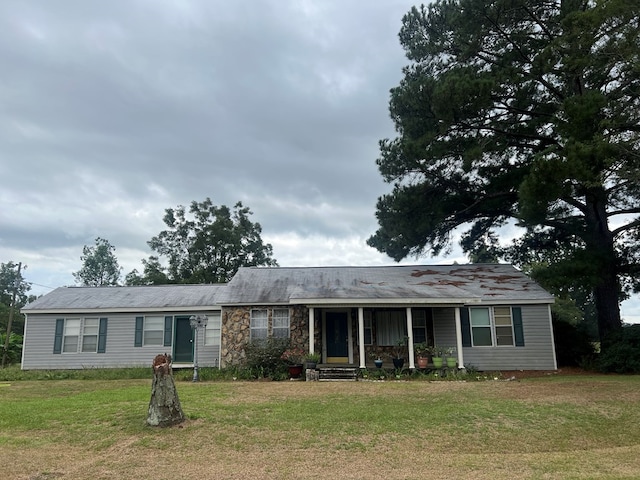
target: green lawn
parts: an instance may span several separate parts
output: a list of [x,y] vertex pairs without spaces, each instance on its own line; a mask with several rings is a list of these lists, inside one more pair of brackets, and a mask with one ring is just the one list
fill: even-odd
[[151,380],[61,380],[0,382],[0,463],[7,479],[99,479],[302,478],[541,478],[640,478],[640,376],[557,376],[516,381],[458,382],[243,382],[176,382],[187,421],[179,427],[160,429],[145,426]]

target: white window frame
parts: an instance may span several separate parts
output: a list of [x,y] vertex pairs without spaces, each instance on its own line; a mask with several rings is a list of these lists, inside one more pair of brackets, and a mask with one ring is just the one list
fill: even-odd
[[[82,326],[82,318],[78,317],[64,318],[64,327],[62,339],[61,352],[63,354],[77,354],[80,349]],[[75,350],[70,349],[71,345],[67,345],[69,340],[75,337]]]
[[[98,348],[99,338],[100,318],[94,317],[88,317],[83,319],[81,330],[82,333],[81,338],[81,345],[79,349],[82,353],[97,353]],[[93,336],[95,339],[95,348],[87,351],[87,339],[92,338]]]
[[250,340],[266,340],[269,336],[269,328],[268,330],[269,322],[269,313],[268,309],[264,308],[265,309],[251,309],[250,314]]
[[208,316],[208,321],[205,330],[205,338],[204,342],[205,346],[220,346],[221,332],[221,312],[214,312]]
[[[495,306],[493,307],[473,307],[469,309],[469,319],[471,334],[472,346],[477,348],[490,347],[515,347],[515,334],[513,318],[513,309],[509,306]],[[490,334],[490,345],[476,345],[474,331],[474,329],[488,329]],[[478,325],[474,326],[473,321],[473,311],[478,311],[483,310],[487,311],[489,323],[488,325]],[[501,311],[508,311],[509,324],[503,323],[496,324],[496,318],[501,319],[506,319],[507,315]],[[498,335],[499,330],[509,327],[510,335],[502,334]],[[507,338],[511,337],[511,343],[507,343],[501,344],[501,338]],[[496,316],[496,309],[498,309],[498,313]]]
[[286,339],[290,338],[290,312],[289,308],[272,308],[272,320],[271,337],[281,339]]
[[145,316],[143,322],[143,337],[142,346],[164,346],[164,329],[165,321],[164,316]]

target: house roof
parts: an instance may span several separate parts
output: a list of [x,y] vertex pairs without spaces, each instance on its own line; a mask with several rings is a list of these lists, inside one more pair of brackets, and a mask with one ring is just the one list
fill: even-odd
[[53,313],[76,312],[91,310],[107,312],[122,311],[132,312],[161,310],[200,311],[209,307],[217,309],[219,304],[218,297],[227,285],[173,285],[139,286],[77,287],[60,287],[30,303],[21,309],[24,313],[46,312]]
[[339,304],[349,305],[364,304],[428,303],[432,304],[515,303],[553,303],[553,297],[527,276],[512,266],[504,264],[473,264],[463,265],[446,265],[383,266],[375,267],[308,267],[286,268],[242,267],[235,275],[219,299],[222,305],[280,304],[285,303],[314,305]]

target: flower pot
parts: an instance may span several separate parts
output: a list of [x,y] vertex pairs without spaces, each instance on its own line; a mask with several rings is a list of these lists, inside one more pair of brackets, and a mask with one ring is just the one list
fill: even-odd
[[427,368],[428,364],[428,357],[422,356],[418,356],[417,359],[417,364],[418,368],[423,369]]
[[300,378],[303,368],[302,364],[296,364],[292,365],[289,365],[289,374],[290,378],[295,379]]
[[376,367],[376,368],[380,369],[382,367],[383,363],[384,362],[380,359],[376,359],[375,361],[374,359],[374,363]]
[[392,358],[393,364],[396,369],[400,369],[403,368],[404,362],[404,358]]
[[432,360],[435,368],[442,368],[443,364],[443,358],[441,357],[433,357]]
[[310,361],[306,361],[306,368],[309,369],[315,370],[317,366],[317,362]]
[[454,357],[447,357],[446,359],[447,367],[450,368],[455,368],[457,364],[457,359]]

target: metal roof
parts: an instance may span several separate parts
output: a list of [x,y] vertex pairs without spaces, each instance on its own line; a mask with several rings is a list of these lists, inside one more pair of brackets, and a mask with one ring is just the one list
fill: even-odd
[[222,305],[270,304],[287,303],[323,304],[404,303],[462,304],[471,303],[553,303],[553,297],[527,276],[512,266],[505,264],[455,264],[451,265],[431,265],[360,267],[306,267],[284,268],[244,267],[239,269],[219,299]]
[[44,312],[97,310],[104,311],[137,311],[163,309],[180,310],[200,310],[204,307],[215,307],[219,305],[218,298],[227,285],[174,285],[138,286],[80,287],[60,287],[30,303],[21,309],[26,313]]

